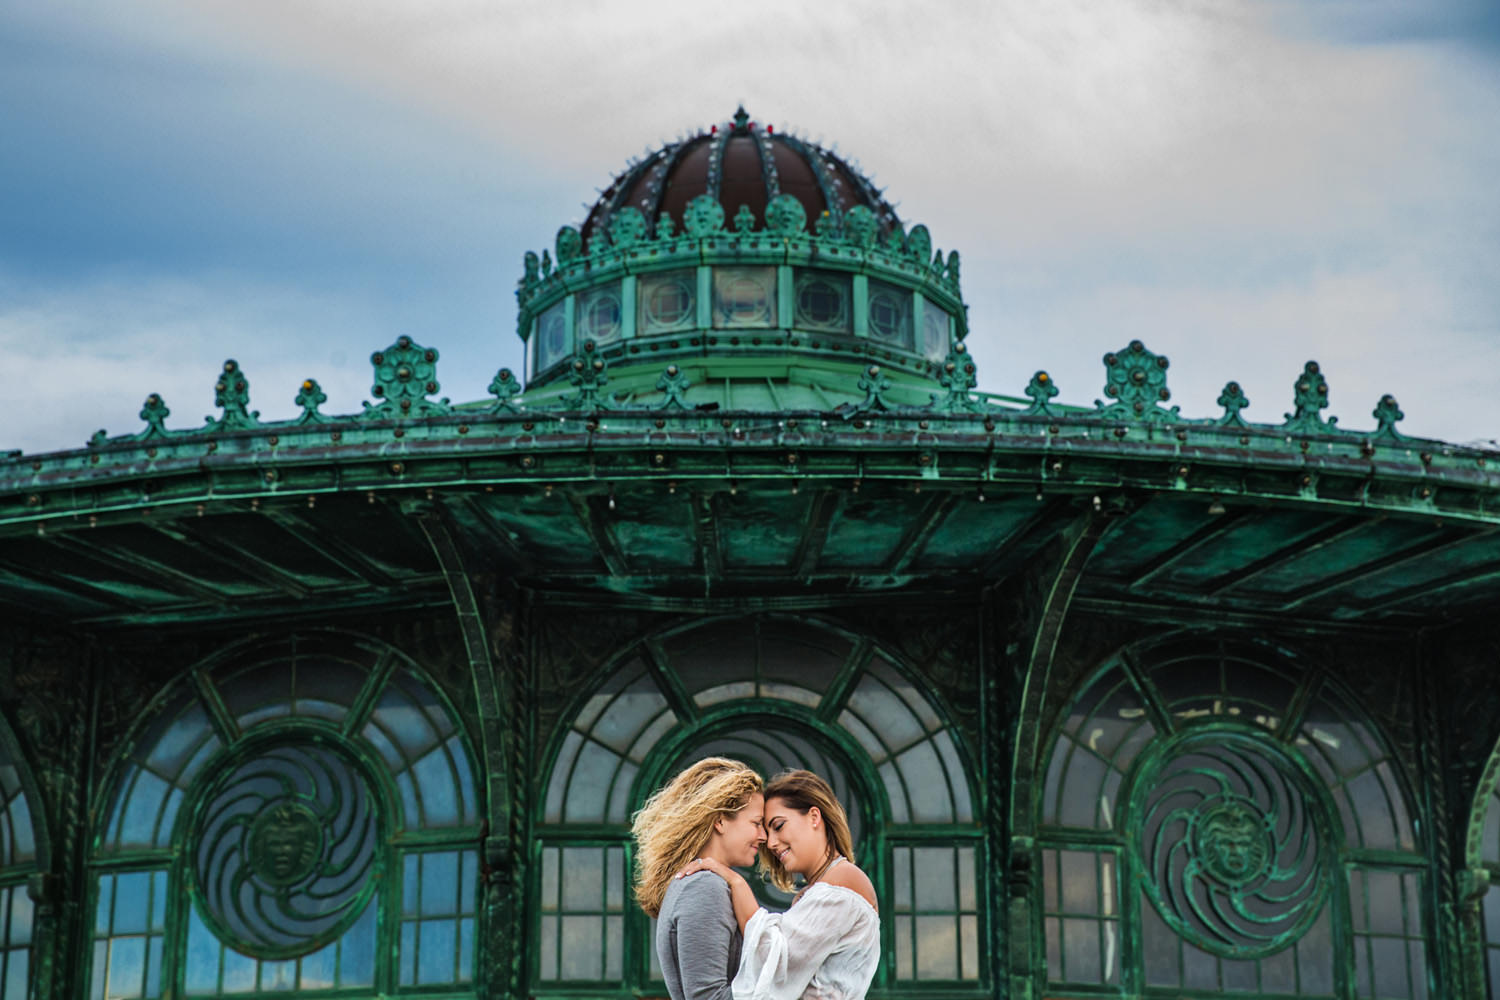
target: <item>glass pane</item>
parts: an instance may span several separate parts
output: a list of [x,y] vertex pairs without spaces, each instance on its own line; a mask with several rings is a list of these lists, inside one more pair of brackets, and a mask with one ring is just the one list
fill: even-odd
[[847,334],[852,333],[851,284],[848,277],[837,273],[811,270],[799,270],[796,277],[794,298],[795,314],[794,326],[810,331]]
[[572,352],[566,321],[565,302],[559,302],[545,311],[537,318],[534,344],[535,358],[535,370],[540,372],[568,358]]
[[590,290],[578,295],[576,319],[580,341],[592,340],[601,347],[620,338],[622,331],[622,309],[619,284],[615,283],[609,286]]
[[871,280],[869,284],[869,335],[872,340],[908,350],[915,350],[912,325],[912,293],[879,281]]
[[920,911],[940,910],[953,911],[957,904],[956,876],[954,850],[948,847],[921,847],[914,850],[914,883],[916,908]]
[[925,300],[923,311],[923,344],[922,351],[925,357],[934,361],[941,361],[946,358],[950,347],[950,316],[931,300]]
[[696,325],[696,302],[697,276],[695,270],[682,270],[658,274],[646,275],[638,278],[638,335],[673,332],[688,329]]
[[918,979],[931,979],[950,980],[958,978],[958,955],[957,922],[955,916],[916,916]]
[[765,328],[775,326],[777,321],[776,298],[776,272],[774,268],[752,268],[720,267],[713,271],[713,326],[720,329],[747,328]]

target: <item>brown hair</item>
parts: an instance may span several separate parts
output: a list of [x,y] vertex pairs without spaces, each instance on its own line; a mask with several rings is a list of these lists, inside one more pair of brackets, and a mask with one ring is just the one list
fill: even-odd
[[710,756],[690,766],[653,794],[633,818],[632,833],[637,843],[634,895],[645,913],[657,917],[666,892],[676,874],[703,851],[714,831],[714,823],[722,817],[733,816],[747,805],[752,795],[762,792],[763,782],[759,774],[738,760]]
[[[780,799],[793,809],[804,814],[814,807],[818,808],[824,821],[827,850],[823,865],[809,875],[810,880],[817,879],[836,856],[842,856],[852,863],[854,858],[851,835],[846,813],[832,789],[822,778],[807,770],[789,770],[775,777],[764,789],[764,800]],[[792,891],[796,888],[791,875],[768,849],[763,847],[761,851],[761,863],[771,883],[784,891]]]

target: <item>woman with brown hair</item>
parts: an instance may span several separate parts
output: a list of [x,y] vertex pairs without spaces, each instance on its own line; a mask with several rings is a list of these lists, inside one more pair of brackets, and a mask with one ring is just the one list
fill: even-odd
[[655,944],[664,979],[673,1000],[731,1000],[730,982],[741,962],[742,930],[735,918],[731,894],[723,881],[706,876],[691,879],[674,877],[694,858],[710,859],[729,870],[754,864],[759,848],[764,844],[762,778],[740,761],[715,757],[696,762],[655,793],[633,817],[633,833],[637,843],[635,895],[643,910],[658,920]]
[[745,937],[742,958],[732,985],[734,1000],[863,1000],[879,961],[880,936],[875,894],[869,878],[854,863],[851,837],[846,814],[827,782],[808,771],[789,771],[775,778],[764,791],[766,840],[760,856],[772,883],[790,892],[798,875],[806,881],[785,914],[776,914],[759,907],[747,881],[731,868],[705,856],[686,866],[683,876],[709,869],[729,884],[735,917]]

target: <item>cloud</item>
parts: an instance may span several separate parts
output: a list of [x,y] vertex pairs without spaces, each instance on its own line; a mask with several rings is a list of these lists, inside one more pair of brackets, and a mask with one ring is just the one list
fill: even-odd
[[[1241,379],[1261,420],[1277,420],[1303,360],[1323,360],[1345,423],[1359,424],[1381,391],[1397,392],[1413,431],[1463,439],[1495,435],[1499,420],[1475,374],[1500,362],[1500,138],[1500,54],[1484,42],[1482,0],[1370,0],[1139,0],[929,5],[918,18],[907,8],[838,0],[710,9],[689,3],[523,5],[370,0],[355,7],[329,0],[145,0],[128,8],[63,1],[9,12],[0,24],[0,89],[27,97],[0,110],[0,125],[20,156],[0,156],[0,264],[12,285],[0,341],[14,353],[18,309],[41,310],[28,328],[77,347],[54,358],[50,381],[65,381],[95,346],[82,331],[118,311],[147,363],[130,377],[180,368],[176,356],[213,331],[217,343],[184,393],[206,392],[221,356],[238,355],[258,392],[265,372],[294,385],[327,350],[356,360],[404,331],[444,351],[445,393],[477,399],[494,368],[519,360],[511,295],[523,250],[543,247],[635,153],[729,115],[741,99],[758,119],[820,135],[876,175],[908,221],[927,223],[940,246],[960,249],[984,388],[1016,390],[1036,367],[1052,369],[1072,403],[1098,395],[1098,356],[1136,336],[1173,357],[1172,384],[1185,411],[1207,416],[1225,379]],[[124,411],[131,419],[148,386],[132,382]]]
[[[158,392],[172,409],[168,429],[198,428],[208,414],[217,416],[213,387],[225,358],[236,358],[250,383],[251,405],[266,420],[289,419],[301,411],[293,402],[303,378],[316,378],[329,398],[323,409],[328,414],[359,413],[373,383],[369,354],[387,346],[412,326],[382,310],[377,299],[366,295],[310,292],[298,286],[275,286],[236,274],[156,280],[131,274],[45,289],[0,274],[0,337],[19,385],[25,386],[26,406],[16,408],[0,446],[33,452],[79,447],[95,429],[104,428],[113,436],[142,430],[137,414],[147,393]],[[520,368],[520,342],[449,347],[441,338],[415,334],[424,345],[439,347],[440,394],[460,400],[484,398],[490,377],[503,363]]]

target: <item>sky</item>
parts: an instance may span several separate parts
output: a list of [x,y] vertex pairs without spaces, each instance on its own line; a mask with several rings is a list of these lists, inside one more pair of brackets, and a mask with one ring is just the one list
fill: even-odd
[[874,177],[907,225],[926,223],[937,247],[959,250],[980,389],[1017,395],[1038,368],[1051,372],[1065,402],[1086,405],[1103,396],[1103,354],[1138,338],[1172,360],[1168,383],[1185,416],[1214,417],[1224,382],[1239,380],[1250,400],[1247,420],[1280,423],[1305,361],[1320,361],[1341,427],[1370,429],[1379,396],[1394,393],[1406,414],[1403,433],[1463,443],[1500,435],[1500,6],[1489,0],[1001,0],[910,5],[863,0],[524,4],[491,0],[131,0],[15,0],[0,6],[0,338],[16,393],[0,448],[35,452],[78,447],[97,429],[133,434],[143,397],[158,391],[172,410],[168,428],[201,426],[224,358],[238,359],[263,420],[293,417],[300,380],[318,378],[332,414],[358,411],[372,384],[369,355],[404,334],[439,350],[440,395],[478,400],[498,367],[521,368],[514,293],[524,251],[548,248],[632,157],[730,116],[741,101],[757,120],[821,141]]

